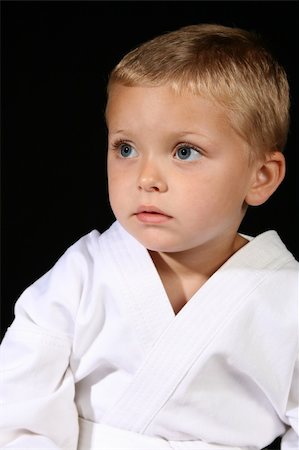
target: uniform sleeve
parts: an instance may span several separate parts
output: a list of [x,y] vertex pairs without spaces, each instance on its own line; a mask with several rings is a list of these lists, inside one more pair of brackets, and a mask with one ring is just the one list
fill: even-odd
[[299,450],[299,359],[298,357],[295,367],[291,386],[290,393],[287,404],[286,412],[286,416],[289,426],[289,427],[285,434],[282,438],[281,445],[281,450]]
[[68,366],[70,351],[70,345],[67,340],[50,333],[32,324],[25,325],[20,323],[19,316],[5,335],[1,348],[1,389],[1,397],[0,416],[1,420],[0,447],[18,449],[30,448],[75,449],[77,440],[78,429],[76,408],[74,402],[74,384],[71,372]]
[[75,403],[75,391],[74,380],[70,365],[77,310],[79,306],[81,294],[88,277],[89,267],[92,261],[89,249],[91,239],[82,238],[62,256],[52,269],[26,290],[17,301],[15,309],[15,318],[11,326],[7,331],[0,347],[0,449],[34,449],[73,450],[77,449],[78,431],[78,415]]

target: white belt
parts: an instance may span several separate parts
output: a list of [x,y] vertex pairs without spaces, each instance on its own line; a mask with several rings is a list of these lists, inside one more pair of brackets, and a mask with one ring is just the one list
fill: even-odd
[[145,435],[105,425],[106,424],[99,424],[80,418],[79,421],[80,430],[79,439],[77,450],[162,450],[245,450],[238,447],[229,447],[207,443],[200,441],[168,441],[164,439]]

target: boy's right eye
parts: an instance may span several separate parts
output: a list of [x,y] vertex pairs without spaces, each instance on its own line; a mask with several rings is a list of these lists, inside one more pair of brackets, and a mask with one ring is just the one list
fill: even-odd
[[138,154],[136,150],[128,143],[126,142],[120,141],[113,144],[113,149],[117,151],[119,155],[123,158],[132,158],[138,156]]
[[128,144],[121,144],[120,147],[120,153],[122,157],[127,158],[132,157],[137,155],[133,154],[137,152]]

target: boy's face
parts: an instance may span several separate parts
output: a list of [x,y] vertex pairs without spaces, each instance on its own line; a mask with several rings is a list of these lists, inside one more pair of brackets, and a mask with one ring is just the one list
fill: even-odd
[[225,239],[236,239],[236,233],[244,214],[244,200],[253,180],[254,166],[249,164],[249,150],[246,143],[233,131],[221,108],[210,101],[194,95],[177,95],[167,86],[150,88],[146,87],[126,87],[116,84],[111,90],[107,107],[107,122],[109,133],[108,164],[108,177],[110,201],[114,214],[125,229],[150,250],[164,252],[178,252],[197,248],[201,249],[211,244],[215,247]]

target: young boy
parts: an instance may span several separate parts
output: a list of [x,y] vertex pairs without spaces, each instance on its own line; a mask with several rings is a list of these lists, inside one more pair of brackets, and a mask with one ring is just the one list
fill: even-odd
[[13,449],[182,450],[261,449],[282,435],[282,449],[298,449],[298,336],[297,332],[298,264],[273,230],[252,238],[237,233],[248,205],[260,205],[268,199],[284,178],[285,163],[282,151],[287,137],[289,104],[288,85],[284,71],[262,46],[254,35],[242,30],[215,25],[192,25],[153,39],[126,55],[112,72],[109,82],[106,116],[109,133],[108,154],[109,197],[117,221],[103,234],[93,231],[69,248],[52,269],[23,293],[16,305],[16,316],[2,343],[1,380],[1,448]]

